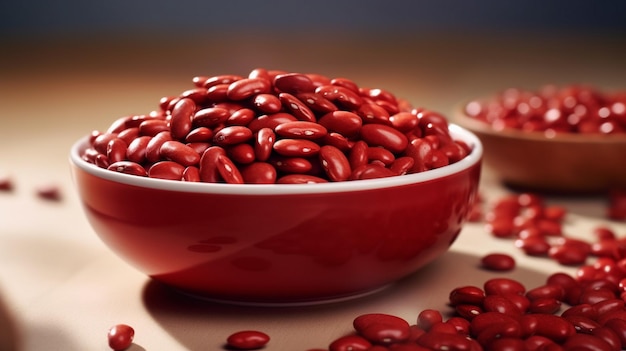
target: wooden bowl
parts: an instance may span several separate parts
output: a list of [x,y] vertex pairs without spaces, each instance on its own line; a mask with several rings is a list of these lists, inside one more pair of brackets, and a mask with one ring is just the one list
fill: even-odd
[[458,108],[453,117],[453,121],[471,131],[479,137],[484,147],[484,165],[496,173],[503,182],[510,186],[527,190],[554,193],[572,194],[591,193],[601,193],[617,188],[626,188],[626,134],[609,134],[605,135],[593,134],[559,133],[550,138],[542,132],[531,132],[514,129],[495,130],[489,124],[466,115],[463,108]]

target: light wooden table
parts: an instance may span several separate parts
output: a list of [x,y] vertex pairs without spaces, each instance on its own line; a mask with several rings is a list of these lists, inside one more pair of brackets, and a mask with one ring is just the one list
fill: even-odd
[[[131,113],[144,113],[156,108],[161,96],[176,94],[190,87],[193,75],[229,73],[245,74],[256,66],[347,77],[364,86],[383,87],[411,102],[449,114],[460,101],[511,86],[535,87],[548,83],[563,84],[581,82],[612,88],[626,88],[626,44],[621,36],[601,35],[563,35],[463,36],[416,33],[381,36],[324,33],[317,38],[295,33],[290,36],[271,34],[177,38],[89,38],[53,41],[3,40],[0,60],[0,172],[11,176],[16,187],[10,192],[0,192],[0,290],[21,335],[23,350],[106,350],[106,330],[115,323],[128,323],[136,329],[135,345],[129,350],[219,350],[230,333],[243,329],[260,329],[273,337],[266,350],[303,350],[326,346],[333,339],[351,330],[352,319],[361,313],[378,312],[398,315],[413,323],[421,309],[434,308],[449,312],[446,302],[448,292],[458,285],[480,284],[496,274],[477,269],[479,257],[493,251],[509,252],[517,259],[518,268],[509,274],[530,286],[538,285],[553,271],[574,271],[546,260],[523,256],[510,241],[491,238],[480,223],[469,223],[448,254],[411,277],[375,295],[339,304],[277,309],[218,305],[189,299],[169,292],[120,260],[101,243],[84,218],[69,174],[68,151],[73,141],[95,129],[105,129],[113,119]],[[565,230],[573,236],[589,236],[594,225],[607,224],[626,236],[626,224],[606,221],[603,198],[548,198],[549,202],[564,205],[570,211]],[[480,190],[489,202],[509,192],[489,169],[485,169]],[[35,195],[36,187],[48,184],[59,185],[63,198],[60,202],[45,201]]]

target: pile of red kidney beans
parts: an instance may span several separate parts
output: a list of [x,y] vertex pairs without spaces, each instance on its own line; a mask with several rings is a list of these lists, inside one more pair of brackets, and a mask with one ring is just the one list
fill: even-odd
[[571,85],[563,87],[549,85],[537,90],[528,90],[512,88],[506,90],[489,99],[472,101],[465,106],[465,111],[467,115],[490,124],[498,130],[507,128],[548,133],[551,135],[556,133],[615,134],[626,133],[626,91],[621,91],[610,93],[593,87],[578,85]]
[[198,76],[192,79],[194,87],[176,96],[163,97],[158,110],[144,115],[130,115],[118,119],[104,132],[94,131],[81,158],[102,168],[129,174],[163,179],[215,183],[284,184],[333,182],[387,177],[420,172],[457,162],[471,152],[470,146],[450,136],[446,118],[435,112],[413,107],[384,89],[360,87],[347,78],[330,78],[317,74],[295,73],[257,68],[245,76],[236,75]]

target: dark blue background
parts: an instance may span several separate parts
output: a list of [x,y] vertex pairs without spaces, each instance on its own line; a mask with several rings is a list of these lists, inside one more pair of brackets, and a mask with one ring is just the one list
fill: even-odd
[[262,1],[239,1],[189,0],[177,1],[155,0],[107,0],[95,1],[73,0],[60,1],[36,0],[32,1],[2,0],[0,4],[0,35],[5,37],[24,36],[61,36],[81,34],[163,33],[184,35],[185,33],[215,35],[225,31],[248,31],[252,29],[274,30],[283,32],[312,31],[357,31],[362,33],[386,31],[513,31],[526,30],[551,31],[597,31],[626,32],[626,0],[593,1],[589,0],[512,0],[486,0],[482,1],[460,0],[447,0],[385,1],[381,0],[293,1],[284,0]]

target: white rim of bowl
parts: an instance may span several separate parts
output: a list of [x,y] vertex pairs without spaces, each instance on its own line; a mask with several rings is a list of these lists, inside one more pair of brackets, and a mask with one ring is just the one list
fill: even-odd
[[418,173],[382,178],[365,180],[307,184],[237,184],[215,183],[189,182],[143,177],[121,173],[101,168],[82,159],[80,154],[88,145],[88,136],[81,138],[71,147],[70,156],[70,162],[86,172],[97,177],[111,181],[139,187],[182,192],[245,195],[273,195],[316,194],[371,190],[425,182],[458,173],[471,167],[480,161],[483,153],[483,147],[477,136],[470,131],[455,124],[449,124],[450,135],[455,139],[467,143],[472,149],[471,153],[458,162],[439,168]]

